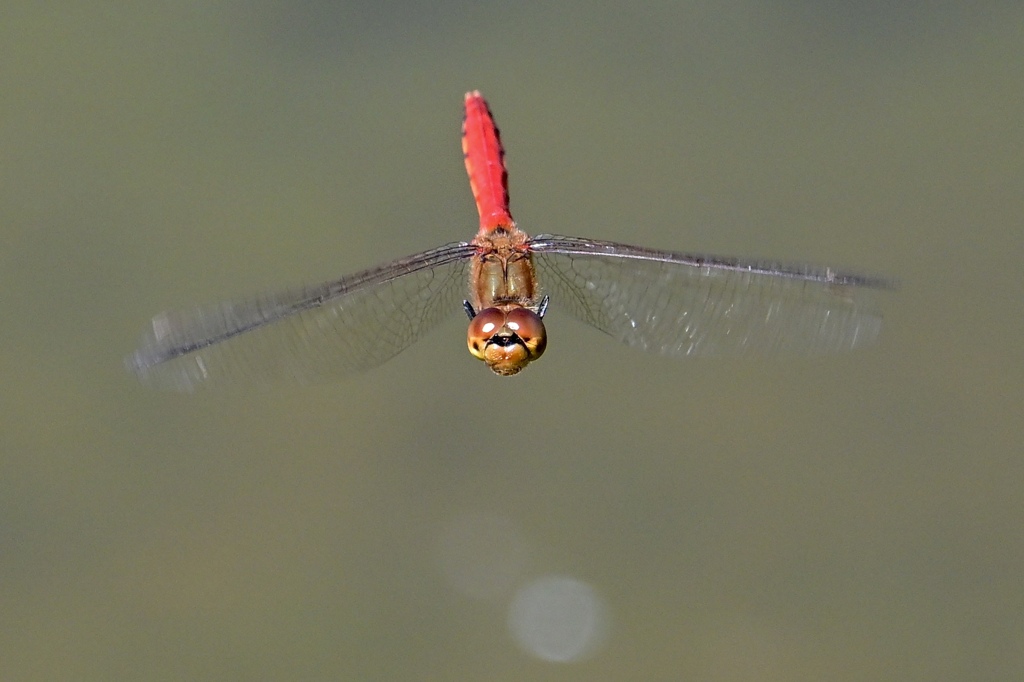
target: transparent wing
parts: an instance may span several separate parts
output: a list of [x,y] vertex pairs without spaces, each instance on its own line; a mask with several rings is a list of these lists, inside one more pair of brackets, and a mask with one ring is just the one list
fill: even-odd
[[475,248],[465,243],[454,243],[318,286],[305,287],[246,300],[233,301],[187,311],[163,313],[155,317],[138,350],[126,359],[126,364],[145,384],[186,391],[205,383],[240,380],[262,382],[284,379],[310,382],[338,376],[379,365],[412,344],[446,316],[462,309],[458,302],[465,296],[467,260]]
[[878,292],[895,287],[889,280],[814,267],[675,253],[580,238],[541,235],[530,241],[541,285],[547,288],[553,308],[562,308],[627,345],[668,356],[760,354],[782,352],[817,354],[847,350],[873,342],[881,329]]

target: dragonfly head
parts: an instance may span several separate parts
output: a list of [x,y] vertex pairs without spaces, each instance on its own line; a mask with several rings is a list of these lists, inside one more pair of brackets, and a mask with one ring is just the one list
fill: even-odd
[[468,331],[468,346],[471,353],[486,363],[491,370],[500,375],[509,376],[516,374],[543,354],[546,347],[546,331],[540,314],[521,306],[512,306],[505,310],[495,307],[485,309],[476,314],[471,320]]

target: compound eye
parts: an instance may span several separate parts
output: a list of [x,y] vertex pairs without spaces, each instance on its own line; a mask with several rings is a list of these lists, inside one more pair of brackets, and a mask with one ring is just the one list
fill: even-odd
[[479,312],[470,322],[467,337],[467,343],[469,350],[474,357],[484,360],[486,344],[491,338],[501,330],[505,323],[505,314],[497,308],[488,308]]
[[528,308],[515,308],[507,313],[505,320],[505,326],[519,337],[523,342],[529,354],[529,359],[534,360],[540,357],[546,349],[546,330],[540,316]]

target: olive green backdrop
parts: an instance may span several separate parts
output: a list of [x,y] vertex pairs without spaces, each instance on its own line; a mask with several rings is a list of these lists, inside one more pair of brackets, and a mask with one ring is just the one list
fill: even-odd
[[[9,3],[0,15],[0,674],[3,680],[1004,680],[1024,678],[1024,419],[1024,124],[1024,8],[1017,2],[529,3],[265,2]],[[548,354],[519,378],[497,379],[466,352],[461,314],[380,369],[331,384],[177,395],[146,391],[120,365],[151,316],[159,311],[336,276],[473,234],[476,218],[458,147],[462,94],[476,87],[489,98],[506,142],[514,216],[527,231],[578,234],[658,247],[852,266],[899,277],[904,287],[885,302],[886,327],[877,347],[837,357],[670,361],[623,348],[551,308]],[[590,588],[604,635],[568,663],[554,663],[516,639],[513,601],[544,576],[567,576]]]

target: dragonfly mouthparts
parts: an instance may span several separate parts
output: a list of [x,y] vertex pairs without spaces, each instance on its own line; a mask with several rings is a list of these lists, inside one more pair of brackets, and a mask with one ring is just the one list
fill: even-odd
[[525,343],[516,333],[506,335],[495,335],[490,338],[488,343],[504,347]]

